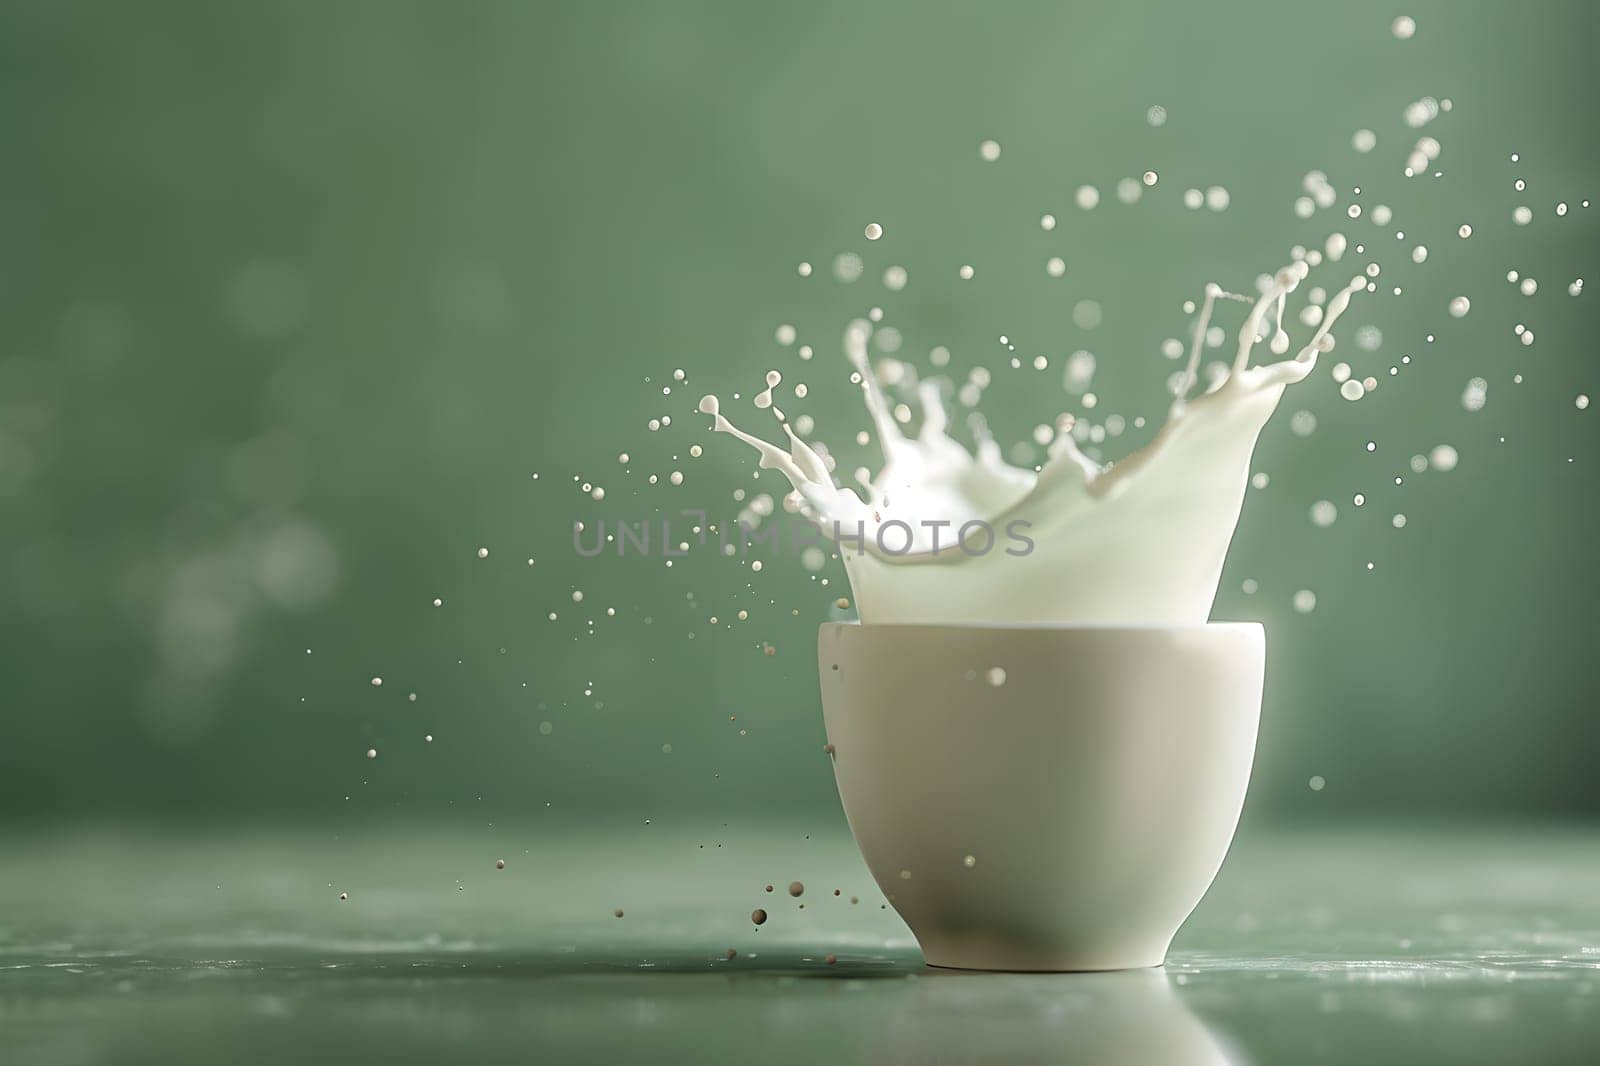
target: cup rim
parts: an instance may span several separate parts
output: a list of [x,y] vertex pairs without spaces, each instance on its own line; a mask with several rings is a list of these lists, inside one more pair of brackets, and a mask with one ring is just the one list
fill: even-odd
[[1089,632],[1096,633],[1155,633],[1213,631],[1265,631],[1261,621],[1213,621],[1169,624],[1153,623],[1076,623],[1058,624],[989,622],[973,623],[864,623],[859,620],[838,620],[820,623],[819,629],[838,628],[853,628],[865,631],[1013,631],[1059,633]]

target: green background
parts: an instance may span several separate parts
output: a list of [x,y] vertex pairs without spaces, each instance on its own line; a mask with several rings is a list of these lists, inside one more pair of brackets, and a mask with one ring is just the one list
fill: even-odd
[[[754,574],[733,559],[576,559],[569,524],[702,508],[727,516],[752,464],[692,412],[701,391],[754,393],[769,366],[810,385],[809,409],[850,468],[858,416],[837,341],[845,321],[878,304],[919,366],[937,343],[996,375],[984,408],[1008,443],[1073,404],[1059,384],[1065,354],[1095,351],[1100,410],[1158,417],[1167,364],[1158,345],[1185,328],[1181,305],[1211,279],[1237,289],[1336,227],[1382,248],[1383,289],[1350,312],[1335,356],[1383,379],[1375,395],[1347,404],[1324,370],[1290,394],[1256,456],[1271,485],[1249,496],[1214,615],[1267,623],[1269,686],[1248,818],[1595,815],[1596,432],[1574,396],[1600,393],[1592,296],[1566,293],[1595,263],[1595,76],[1600,30],[1588,3],[1408,5],[1423,29],[1397,42],[1389,8],[1365,4],[538,4],[5,2],[0,24],[0,815],[459,818],[743,819],[837,811],[822,744],[812,641],[843,581],[835,562],[826,589],[790,561]],[[1403,105],[1428,94],[1455,104],[1425,131],[1443,142],[1439,176],[1405,181]],[[1340,187],[1339,206],[1302,222],[1290,208],[1313,167]],[[1388,231],[1343,218],[1352,185],[1396,211]],[[1442,442],[1460,450],[1457,470],[1412,477],[1406,460]],[[1007,369],[998,334],[1052,360],[1050,372]],[[1114,183],[1152,168],[1161,178],[1138,205],[1118,203]],[[1228,211],[1185,210],[1183,189],[1228,187]],[[828,266],[842,250],[864,255],[864,278],[838,285]],[[806,365],[772,339],[783,322],[818,350]],[[1490,382],[1484,410],[1465,413],[1459,394],[1476,375]],[[1070,313],[1083,298],[1101,302],[1105,322],[1085,332]],[[1341,507],[1335,526],[1316,529],[1306,509],[1323,497]],[[1541,282],[1529,299],[1503,279],[1513,267]],[[1376,353],[1351,343],[1365,323],[1383,330]],[[1320,419],[1310,438],[1287,428],[1299,408]],[[911,275],[898,294],[878,281],[890,263]],[[1092,213],[1072,206],[1082,183],[1103,193]],[[1370,156],[1349,147],[1359,127],[1379,134]],[[1309,616],[1289,606],[1301,587],[1319,596]],[[1338,286],[1355,254],[1313,280]],[[1474,305],[1461,321],[1444,312],[1458,293]],[[977,157],[987,137],[1005,146],[996,164]],[[1420,240],[1432,253],[1419,268],[1402,252]],[[597,505],[573,478],[606,487]]]

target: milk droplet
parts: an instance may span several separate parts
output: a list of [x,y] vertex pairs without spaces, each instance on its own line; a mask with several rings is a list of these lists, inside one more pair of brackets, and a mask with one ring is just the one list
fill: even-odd
[[994,687],[998,687],[1003,686],[1006,682],[1007,674],[1003,667],[993,666],[986,671],[986,678],[989,684]]
[[1167,111],[1162,105],[1153,105],[1146,111],[1146,120],[1149,125],[1153,127],[1161,127],[1166,123],[1168,115]]
[[1040,223],[1041,229],[1048,231],[1052,231],[1056,225],[1056,217],[1052,214],[1047,213],[1041,216]]
[[1473,231],[1471,226],[1468,224],[1462,224],[1458,229],[1458,235],[1464,239],[1471,237]]
[[1413,128],[1419,128],[1426,125],[1438,116],[1441,110],[1438,101],[1432,97],[1426,96],[1406,106],[1402,115],[1407,125]]
[[984,140],[979,146],[980,156],[984,161],[991,162],[997,161],[1001,154],[1001,146],[996,140]]
[[1428,455],[1428,460],[1431,468],[1442,472],[1447,472],[1456,468],[1459,458],[1457,450],[1448,444],[1440,444],[1431,449]]
[[486,547],[481,547],[477,549],[477,557],[480,559],[486,559],[489,555],[489,549]]
[[1415,20],[1409,16],[1402,15],[1395,18],[1391,26],[1391,31],[1394,37],[1401,40],[1408,40],[1414,36],[1416,29]]
[[1466,316],[1470,310],[1471,305],[1469,299],[1464,296],[1456,296],[1449,301],[1448,308],[1449,313],[1452,317],[1461,318]]
[[1361,399],[1366,394],[1366,389],[1362,381],[1352,378],[1343,382],[1340,387],[1340,395],[1345,399],[1353,402]]
[[1532,209],[1524,205],[1520,205],[1513,209],[1512,217],[1515,224],[1519,226],[1526,226],[1531,222],[1533,215]]
[[1479,411],[1485,406],[1488,383],[1483,377],[1473,377],[1467,384],[1462,394],[1461,401],[1462,406],[1466,411],[1473,412]]
[[892,265],[885,270],[882,280],[885,288],[895,292],[902,291],[906,286],[908,279],[907,271],[903,266]]
[[1412,249],[1411,256],[1413,262],[1419,264],[1425,262],[1428,256],[1428,250],[1426,246],[1419,244]]
[[1337,509],[1335,504],[1328,500],[1319,500],[1310,507],[1310,517],[1313,524],[1321,528],[1327,528],[1334,524],[1337,518]]
[[878,240],[883,234],[883,229],[881,225],[875,222],[871,222],[866,225],[864,231],[864,236],[869,240]]
[[975,270],[971,265],[963,264],[958,271],[958,276],[963,280],[971,280],[975,274]]
[[375,748],[368,748],[365,754],[366,758],[371,759],[375,759],[378,753]]
[[1579,394],[1575,400],[1575,405],[1578,410],[1585,410],[1589,405],[1590,399],[1588,395],[1584,394]]
[[1320,791],[1324,789],[1326,783],[1324,778],[1320,775],[1314,775],[1308,779],[1308,787],[1313,791]]
[[1301,589],[1294,593],[1292,600],[1293,609],[1297,612],[1303,614],[1309,614],[1316,608],[1317,598],[1313,591],[1306,589]]
[[1066,270],[1066,265],[1063,259],[1059,257],[1051,257],[1046,264],[1046,271],[1049,276],[1058,278],[1063,276]]
[[1078,207],[1084,210],[1090,210],[1096,207],[1100,200],[1100,194],[1097,188],[1091,185],[1083,185],[1078,187],[1075,194],[1075,201]]
[[1352,146],[1357,152],[1368,153],[1376,146],[1377,140],[1376,135],[1372,130],[1363,128],[1356,131],[1352,138]]
[[838,254],[833,261],[833,273],[836,280],[843,283],[852,283],[860,278],[864,268],[864,264],[859,256],[850,252]]

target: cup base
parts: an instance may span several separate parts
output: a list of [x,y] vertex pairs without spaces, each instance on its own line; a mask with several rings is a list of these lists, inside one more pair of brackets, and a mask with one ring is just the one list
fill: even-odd
[[1043,973],[1111,973],[1161,969],[1165,962],[1104,966],[1047,966],[1043,967],[1027,966],[961,966],[928,961],[925,954],[924,961],[928,968],[955,974],[1014,973],[1038,974]]
[[1060,945],[996,942],[984,936],[968,938],[928,937],[919,941],[927,965],[937,969],[967,972],[1055,973],[1102,972],[1159,968],[1164,964],[1168,944],[1153,945],[1145,943],[1085,946],[1079,949],[1063,951]]

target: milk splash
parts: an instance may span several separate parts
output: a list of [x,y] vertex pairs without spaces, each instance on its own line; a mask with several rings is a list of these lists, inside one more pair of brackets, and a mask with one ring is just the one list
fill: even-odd
[[[864,623],[1197,624],[1207,621],[1245,494],[1254,444],[1287,387],[1312,373],[1319,353],[1332,347],[1331,327],[1369,279],[1359,275],[1330,299],[1315,332],[1293,358],[1251,367],[1254,346],[1266,337],[1275,356],[1288,353],[1290,341],[1282,325],[1287,298],[1309,274],[1307,261],[1298,259],[1264,281],[1255,300],[1208,285],[1198,312],[1186,368],[1164,426],[1150,443],[1116,464],[1101,465],[1082,453],[1069,433],[1059,434],[1038,472],[1005,463],[998,444],[977,423],[974,453],[947,435],[949,420],[937,382],[918,383],[921,427],[913,438],[902,433],[866,354],[873,327],[862,319],[849,324],[843,346],[856,371],[884,459],[878,474],[861,479],[860,492],[835,483],[827,457],[801,439],[771,401],[774,372],[756,404],[772,410],[789,440],[786,450],[738,428],[723,415],[715,395],[699,401],[717,432],[733,435],[758,451],[760,467],[781,471],[793,486],[796,509],[836,542]],[[1218,299],[1251,303],[1228,374],[1197,397],[1190,397],[1212,313]],[[1000,530],[1016,531],[1033,546],[1026,552],[980,544]]]

